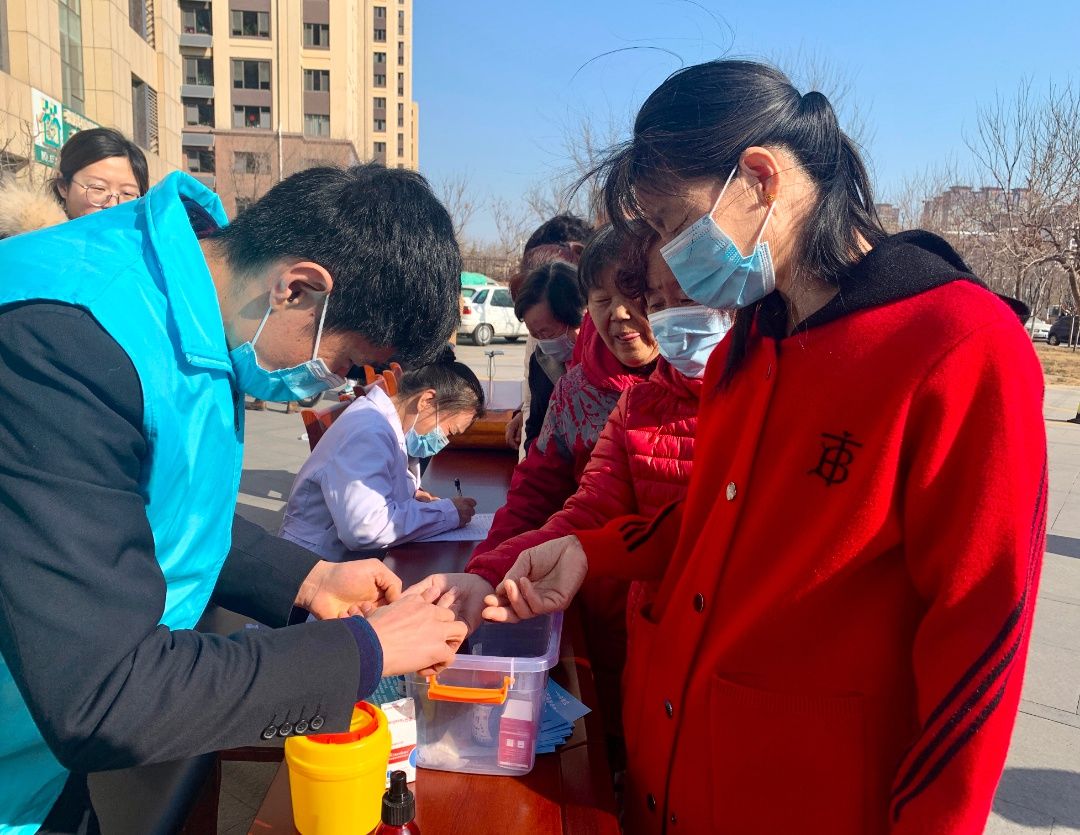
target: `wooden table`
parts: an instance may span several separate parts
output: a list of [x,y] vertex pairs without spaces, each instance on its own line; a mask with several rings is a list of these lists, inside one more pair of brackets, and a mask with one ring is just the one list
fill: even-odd
[[[417,822],[428,835],[471,835],[508,832],[618,835],[603,726],[579,620],[572,608],[565,617],[560,661],[551,676],[594,710],[577,724],[572,738],[554,754],[539,755],[530,774],[517,778],[462,774],[420,769],[414,789],[417,799]],[[494,512],[503,502],[516,457],[511,449],[501,452],[446,450],[434,458],[425,478],[425,487],[438,495],[451,495],[454,477],[461,478],[467,494],[477,498],[480,512]],[[408,585],[434,572],[462,570],[474,544],[442,542],[411,545],[393,549],[386,561]],[[249,832],[253,835],[294,835],[287,767],[283,764],[257,813]]]

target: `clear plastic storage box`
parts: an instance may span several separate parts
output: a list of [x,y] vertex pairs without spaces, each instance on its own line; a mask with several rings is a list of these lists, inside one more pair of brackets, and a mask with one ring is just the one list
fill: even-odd
[[483,623],[456,656],[451,667],[435,677],[407,676],[407,695],[415,699],[417,726],[417,765],[427,768],[468,773],[518,776],[529,772],[534,764],[536,739],[539,729],[548,672],[558,662],[563,613],[559,612],[515,624]]

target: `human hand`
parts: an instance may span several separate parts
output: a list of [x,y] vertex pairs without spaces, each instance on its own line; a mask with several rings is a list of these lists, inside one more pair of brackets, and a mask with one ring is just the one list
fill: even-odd
[[319,561],[302,583],[294,604],[303,608],[319,619],[329,619],[360,614],[365,603],[375,607],[382,606],[397,600],[401,593],[402,581],[378,559],[365,559],[338,563]]
[[523,424],[523,413],[518,411],[511,419],[508,423],[505,430],[505,436],[508,446],[515,449],[519,447],[521,443]]
[[574,535],[553,540],[523,551],[492,594],[486,597],[482,618],[498,622],[513,622],[567,608],[584,581],[587,571],[587,559],[579,541]]
[[376,609],[370,604],[364,604],[367,619],[379,638],[383,654],[383,676],[398,675],[417,672],[421,675],[434,675],[447,667],[468,632],[465,623],[457,620],[451,608],[454,600],[453,589],[443,594],[433,587],[419,593],[404,594],[395,603]]
[[421,488],[417,490],[414,496],[416,500],[427,503],[436,501],[440,498]]
[[458,527],[462,527],[468,524],[475,514],[476,500],[468,497],[455,497],[451,499],[457,510],[459,517],[459,523]]
[[488,581],[478,575],[469,573],[457,573],[455,574],[433,574],[406,590],[403,594],[419,594],[429,589],[436,589],[440,596],[437,601],[441,604],[446,593],[455,592],[453,600],[449,607],[455,614],[458,619],[466,623],[470,634],[480,625],[482,619],[481,614],[486,596],[494,594],[494,588]]

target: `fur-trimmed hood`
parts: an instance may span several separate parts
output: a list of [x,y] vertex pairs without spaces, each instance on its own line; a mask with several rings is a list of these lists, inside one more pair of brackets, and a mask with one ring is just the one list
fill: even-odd
[[0,184],[0,238],[6,238],[61,223],[67,220],[64,210],[52,195],[30,185],[12,181]]

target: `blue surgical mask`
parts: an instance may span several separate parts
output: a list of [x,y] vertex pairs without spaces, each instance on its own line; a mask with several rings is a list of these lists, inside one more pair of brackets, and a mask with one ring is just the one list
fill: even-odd
[[687,296],[699,303],[714,309],[733,309],[746,307],[762,299],[775,289],[775,278],[769,244],[760,240],[775,205],[771,203],[750,255],[744,255],[712,217],[738,169],[737,165],[726,182],[711,211],[692,224],[661,249],[661,254]]
[[312,359],[293,367],[269,371],[259,365],[255,349],[255,344],[267,322],[273,308],[268,308],[253,338],[229,352],[236,380],[236,385],[243,392],[255,398],[272,402],[287,402],[307,399],[327,390],[343,386],[346,382],[345,378],[331,372],[318,354],[326,313],[327,302],[325,300],[316,336]]
[[405,445],[407,454],[411,457],[419,459],[432,457],[442,450],[450,441],[438,423],[438,408],[436,403],[436,424],[433,430],[423,435],[419,435],[415,430],[415,424],[418,419],[419,411],[412,427],[405,435]]
[[550,356],[558,362],[565,362],[571,358],[575,344],[567,329],[561,336],[550,339],[537,339],[537,344],[539,348],[545,355]]
[[661,354],[675,370],[689,378],[702,378],[708,361],[714,349],[722,340],[731,326],[731,318],[728,313],[699,305],[670,308],[648,315],[649,323]]

